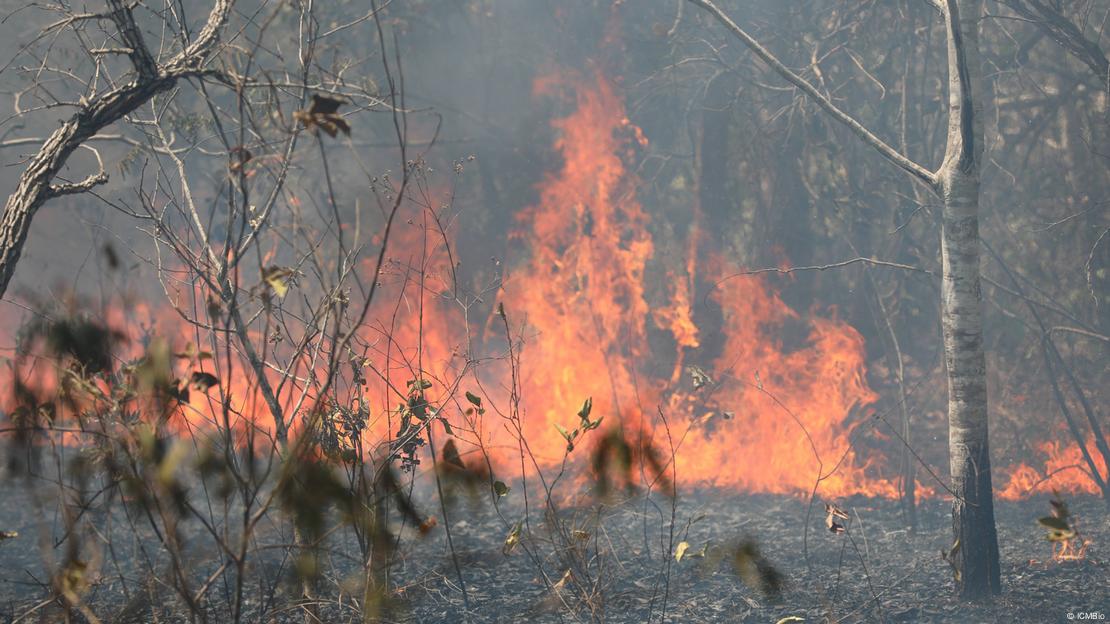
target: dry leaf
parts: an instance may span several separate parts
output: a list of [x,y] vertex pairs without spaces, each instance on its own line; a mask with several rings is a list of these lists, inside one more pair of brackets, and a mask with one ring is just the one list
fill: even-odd
[[682,559],[689,547],[689,542],[683,541],[676,546],[675,555],[674,555],[676,562],[681,562]]
[[503,550],[503,555],[509,555],[519,543],[522,529],[522,522],[518,521],[513,527],[509,534],[504,541]]
[[264,269],[262,275],[263,281],[270,286],[278,297],[284,297],[288,290],[287,279],[293,275],[293,270],[288,268],[282,267],[272,266]]
[[247,163],[253,158],[253,154],[249,150],[242,146],[237,146],[228,151],[232,161],[229,165],[230,172],[235,173],[240,172]]
[[201,371],[195,371],[191,374],[190,381],[190,385],[195,389],[202,392],[206,392],[210,388],[218,384],[218,378],[209,373]]
[[425,535],[438,525],[438,520],[433,516],[429,516],[417,527],[421,535]]
[[833,504],[825,503],[826,518],[825,523],[830,532],[837,534],[845,533],[846,529],[845,526],[837,521],[837,519],[848,519],[848,515]]
[[340,130],[346,135],[350,134],[350,125],[338,112],[339,107],[348,102],[332,97],[313,94],[311,103],[308,109],[295,111],[293,116],[307,129],[318,128],[334,138]]

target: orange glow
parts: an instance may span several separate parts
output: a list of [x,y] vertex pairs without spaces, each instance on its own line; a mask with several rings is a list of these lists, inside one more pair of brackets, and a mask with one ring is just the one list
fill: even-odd
[[[511,256],[499,300],[510,323],[520,367],[516,372],[524,437],[540,468],[559,468],[568,446],[557,427],[574,430],[583,401],[593,398],[592,419],[604,418],[601,430],[619,427],[632,439],[643,439],[667,455],[673,445],[678,483],[753,492],[834,497],[859,494],[896,499],[900,492],[896,470],[879,456],[867,457],[852,446],[856,438],[876,435],[868,422],[879,396],[868,386],[864,338],[831,309],[792,310],[764,278],[752,276],[725,278],[741,270],[702,245],[696,204],[681,261],[663,267],[653,234],[652,217],[636,196],[643,183],[626,165],[649,141],[627,117],[622,99],[604,75],[563,72],[536,79],[534,97],[556,99],[570,112],[552,122],[561,163],[538,183],[536,204],[519,212],[510,234]],[[367,443],[379,446],[398,434],[397,408],[411,379],[427,379],[429,404],[442,407],[463,441],[481,440],[498,475],[519,476],[518,443],[506,421],[512,385],[498,313],[485,321],[485,332],[467,332],[484,323],[467,316],[453,292],[453,262],[446,250],[454,232],[439,232],[427,217],[441,199],[426,191],[420,214],[400,220],[389,242],[388,261],[375,276],[372,258],[360,265],[364,284],[375,279],[382,285],[350,351],[338,363],[343,382],[336,391],[369,408]],[[225,372],[226,357],[204,360],[172,359],[179,377],[198,369],[218,375],[227,402],[221,403],[219,388],[194,393],[168,424],[180,432],[212,427],[253,428],[271,437],[275,429],[269,409],[244,361]],[[1043,471],[1024,464],[1000,470],[999,498],[1013,500],[1055,488],[1066,493],[1099,493],[1087,474],[1070,466],[1083,465],[1078,447],[1045,442]],[[140,357],[145,333],[166,336],[173,352],[197,342],[200,350],[224,351],[226,344],[202,344],[209,336],[188,327],[174,310],[127,303],[110,308],[107,323],[126,335],[124,358]],[[289,363],[290,382],[275,370],[267,374],[287,419],[315,404],[313,378],[326,373],[325,358]],[[285,351],[304,336],[282,336],[276,343],[258,321],[248,333],[254,344]],[[718,328],[696,314],[707,289],[709,304],[722,310]],[[55,370],[44,364],[30,372],[42,389],[56,388]],[[208,296],[198,287],[171,295],[184,310]],[[463,398],[463,391],[478,392],[489,409],[481,420]],[[592,438],[588,436],[571,457],[582,465]],[[944,492],[922,483],[917,491],[924,497]],[[471,374],[470,365],[480,357],[492,358]]]
[[[1044,457],[1043,468],[1039,470],[1025,463],[1001,471],[1004,476],[1002,480],[1005,485],[998,490],[997,497],[1006,500],[1020,500],[1036,494],[1050,493],[1054,490],[1064,494],[1085,494],[1096,495],[1100,494],[1097,485],[1088,472],[1088,465],[1079,447],[1074,444],[1064,444],[1054,441],[1049,441],[1038,445],[1038,450]],[[1106,466],[1092,439],[1087,444],[1087,450],[1101,474],[1107,474]]]
[[[656,251],[650,233],[651,219],[636,199],[637,180],[620,157],[642,141],[642,132],[630,130],[621,102],[603,76],[579,79],[562,74],[538,79],[535,92],[543,96],[558,96],[565,90],[574,92],[575,112],[553,123],[559,134],[555,146],[565,162],[541,183],[539,203],[521,214],[515,237],[527,245],[528,261],[507,281],[505,299],[507,312],[525,317],[529,330],[522,357],[526,434],[532,447],[550,460],[560,459],[565,443],[555,432],[555,425],[573,426],[575,409],[587,397],[594,397],[594,413],[619,422],[627,430],[642,431],[657,444],[667,444],[654,410],[661,405],[675,441],[679,482],[730,487],[752,492],[797,493],[811,491],[820,472],[831,473],[819,488],[824,495],[859,493],[897,497],[897,483],[858,459],[850,449],[851,415],[862,416],[877,397],[865,382],[864,343],[858,332],[835,318],[807,318],[789,309],[760,278],[726,280],[712,296],[725,312],[723,335],[711,337],[725,346],[714,362],[702,362],[715,387],[693,390],[679,378],[682,364],[705,339],[694,319],[689,286],[696,266],[692,253],[683,272],[667,272],[667,302],[647,302],[644,274]],[[675,352],[662,354],[648,349],[648,320],[672,335]],[[809,335],[802,345],[787,352],[782,344],[787,320],[807,327]],[[710,279],[736,271],[718,258],[708,261]]]

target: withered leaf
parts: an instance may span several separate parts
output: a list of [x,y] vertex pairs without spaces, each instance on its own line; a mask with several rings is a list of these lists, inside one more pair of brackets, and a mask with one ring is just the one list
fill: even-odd
[[732,559],[734,570],[745,584],[762,592],[765,598],[777,602],[780,598],[786,582],[785,576],[765,557],[761,554],[756,544],[749,539],[743,541],[733,550]]
[[1076,531],[1068,529],[1070,530],[1050,530],[1046,536],[1046,539],[1051,542],[1066,542],[1074,539],[1077,535]]
[[418,525],[418,530],[421,535],[425,535],[437,526],[438,522],[434,516],[430,516]]
[[189,342],[183,351],[173,353],[174,357],[182,359],[191,359],[196,356],[197,352],[195,345],[191,342]]
[[711,376],[707,374],[704,370],[697,366],[688,366],[686,370],[691,377],[695,390],[706,386],[713,385],[714,381]]
[[825,523],[830,532],[837,534],[845,533],[846,529],[845,526],[837,521],[837,519],[848,519],[848,516],[845,512],[834,505],[827,503],[825,504],[826,518]]
[[191,374],[190,381],[190,385],[195,389],[199,391],[205,392],[210,388],[218,384],[219,382],[218,378],[210,373],[199,371],[195,371]]
[[287,280],[294,274],[293,270],[288,268],[275,266],[271,266],[264,269],[262,273],[262,278],[264,282],[270,286],[278,297],[284,297],[288,290]]
[[117,270],[120,265],[120,259],[112,244],[109,242],[104,244],[103,251],[110,270]]
[[509,555],[519,543],[521,537],[522,527],[522,521],[517,521],[512,528],[509,534],[504,541],[503,550],[503,555]]
[[215,319],[219,318],[221,316],[222,308],[219,300],[212,295],[208,295],[206,301],[207,312],[210,318]]
[[1059,531],[1070,531],[1071,529],[1069,524],[1065,519],[1055,516],[1046,516],[1038,519],[1038,523],[1047,528]]
[[180,403],[189,403],[190,395],[188,385],[180,385],[176,382],[167,388],[167,394],[172,398],[176,400]]
[[337,132],[341,131],[346,135],[350,134],[350,125],[338,112],[339,107],[348,103],[343,100],[328,96],[313,94],[311,103],[308,109],[295,111],[293,116],[301,123],[304,128],[309,130],[317,128],[323,131],[333,138],[337,136]]
[[445,444],[442,453],[442,459],[449,469],[466,470],[466,467],[464,463],[453,439],[449,439]]
[[689,547],[689,543],[685,541],[681,541],[676,547],[674,557],[676,562],[681,562],[682,559]]
[[1052,515],[1057,518],[1062,519],[1067,519],[1070,515],[1068,508],[1061,498],[1058,492],[1054,491],[1054,496],[1050,501],[1050,505],[1052,509]]
[[234,147],[229,150],[229,155],[231,158],[231,162],[228,169],[233,173],[239,173],[247,163],[253,158],[253,154],[246,148],[240,145]]

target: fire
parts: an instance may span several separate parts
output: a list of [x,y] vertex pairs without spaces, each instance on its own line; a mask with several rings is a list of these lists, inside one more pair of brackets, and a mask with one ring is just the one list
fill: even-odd
[[[754,492],[797,493],[812,490],[820,474],[822,493],[833,496],[856,493],[896,497],[897,484],[857,458],[851,447],[852,415],[863,415],[878,397],[865,383],[864,343],[858,332],[835,318],[812,317],[792,311],[761,279],[726,280],[712,295],[724,312],[725,324],[713,338],[725,347],[708,366],[713,388],[683,389],[679,376],[683,362],[694,361],[706,332],[696,323],[691,294],[697,256],[692,254],[683,272],[668,271],[669,300],[649,302],[644,280],[656,250],[650,232],[651,218],[635,196],[639,182],[621,158],[644,140],[639,130],[630,130],[621,101],[603,75],[574,79],[565,74],[538,79],[535,91],[540,96],[558,96],[564,89],[574,91],[574,112],[552,123],[560,134],[554,146],[563,157],[562,167],[542,181],[538,204],[521,213],[514,239],[526,243],[527,260],[506,285],[506,309],[524,316],[531,333],[521,358],[528,441],[550,459],[560,459],[564,445],[554,426],[570,424],[574,409],[585,397],[594,397],[594,412],[608,415],[627,430],[642,431],[658,445],[665,439],[654,410],[661,405],[675,441],[677,478],[684,483],[711,484]],[[661,353],[648,347],[649,322],[672,335],[673,352]],[[788,323],[805,326],[810,334],[801,346],[787,351],[782,341]],[[706,282],[735,271],[721,259],[709,257]]]
[[[1026,498],[1036,493],[1045,493],[1053,491],[1069,494],[1079,494],[1100,495],[1097,485],[1088,472],[1088,465],[1080,448],[1073,444],[1062,444],[1056,441],[1047,441],[1038,445],[1038,451],[1045,457],[1042,471],[1038,470],[1026,463],[1021,463],[1002,472],[1009,475],[1004,485],[996,494],[1002,500],[1018,500]],[[1101,474],[1107,474],[1107,469],[1101,455],[1098,451],[1093,440],[1087,442],[1087,450]]]
[[[390,240],[389,261],[376,276],[370,259],[361,266],[365,278],[377,280],[382,288],[359,332],[357,346],[339,362],[353,402],[369,411],[365,436],[371,449],[398,434],[397,404],[404,402],[407,382],[426,380],[429,404],[444,406],[452,426],[491,453],[494,470],[520,472],[516,434],[502,421],[515,379],[520,398],[522,434],[540,469],[560,467],[568,447],[558,428],[573,429],[584,401],[592,399],[592,418],[603,420],[597,437],[614,429],[675,456],[667,468],[681,484],[714,486],[749,492],[835,496],[858,494],[894,498],[899,494],[898,478],[880,459],[863,456],[855,446],[879,397],[868,385],[864,338],[831,309],[793,310],[762,277],[733,277],[739,269],[703,247],[695,204],[681,266],[664,266],[652,231],[659,226],[636,195],[642,181],[626,166],[648,142],[642,131],[627,118],[621,97],[600,71],[586,75],[564,72],[539,78],[533,87],[536,98],[560,98],[571,112],[552,122],[562,163],[539,182],[537,203],[519,212],[510,237],[510,262],[499,301],[511,326],[519,360],[508,362],[497,337],[498,305],[478,340],[467,331],[468,316],[453,295],[453,263],[447,249],[454,233],[428,218],[439,198],[425,197],[418,215],[409,215]],[[219,369],[218,359],[174,358],[176,375],[200,369],[218,375],[221,388],[193,393],[171,425],[183,432],[208,427],[253,428],[269,436],[276,432],[269,409],[242,363],[229,372]],[[1047,484],[1068,493],[1097,493],[1091,480],[1073,466],[1082,465],[1079,449],[1048,442],[1040,448],[1047,458],[1043,472],[1024,464],[999,472],[1008,477],[998,495],[1005,499],[1023,498]],[[171,308],[157,309],[127,304],[110,311],[109,325],[126,334],[124,359],[141,357],[145,332],[168,332],[173,351],[214,349]],[[266,372],[287,420],[314,403],[312,378],[326,372],[319,361],[290,362],[293,381],[284,383],[278,370]],[[466,390],[478,391],[491,409],[483,420],[451,405]],[[303,337],[265,335],[260,323],[253,324],[250,338],[276,351]],[[720,308],[719,322],[699,317],[701,301]],[[177,303],[208,300],[200,288],[180,294]],[[34,371],[44,388],[56,385],[52,370]],[[937,490],[922,483],[918,490],[926,497]],[[471,364],[483,358],[495,360],[474,369]]]
[[1053,543],[1053,560],[1057,562],[1070,561],[1076,561],[1085,559],[1088,550],[1091,544],[1087,539],[1077,537],[1072,539]]

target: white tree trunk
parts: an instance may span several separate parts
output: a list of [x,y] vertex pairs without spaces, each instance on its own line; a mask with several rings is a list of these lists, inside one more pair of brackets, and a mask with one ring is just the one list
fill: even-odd
[[988,437],[988,405],[982,331],[979,258],[978,200],[979,182],[977,169],[971,176],[954,171],[945,181],[941,250],[943,269],[942,296],[942,325],[949,389],[949,446],[952,489],[956,496],[953,507],[953,528],[956,546],[950,557],[957,571],[956,586],[962,597],[976,598],[996,593],[1000,590],[999,558],[993,508],[993,496]]
[[942,328],[949,389],[949,446],[952,489],[956,496],[953,507],[954,545],[949,557],[956,570],[956,587],[963,598],[980,598],[1000,592],[999,556],[993,508],[993,497],[988,436],[988,403],[982,329],[978,208],[983,140],[981,75],[977,23],[982,12],[982,0],[947,0],[946,12],[949,70],[949,118],[946,156],[937,176],[944,203],[942,222]]
[[942,306],[942,331],[945,348],[949,391],[949,420],[950,470],[956,498],[953,509],[954,544],[948,556],[956,571],[957,591],[965,598],[982,598],[1000,591],[998,546],[994,519],[988,436],[988,407],[982,331],[979,253],[978,204],[983,143],[981,65],[978,34],[983,0],[931,0],[944,17],[947,41],[949,101],[947,142],[943,164],[933,173],[880,139],[805,79],[786,66],[710,0],[688,0],[706,10],[773,70],[814,100],[816,104],[888,160],[927,186],[944,199],[941,249],[943,265]]

